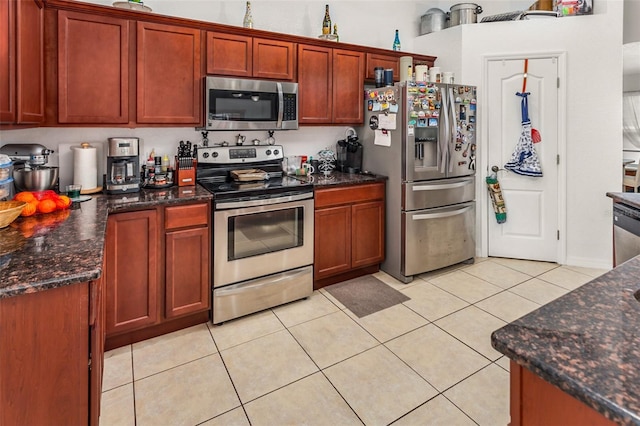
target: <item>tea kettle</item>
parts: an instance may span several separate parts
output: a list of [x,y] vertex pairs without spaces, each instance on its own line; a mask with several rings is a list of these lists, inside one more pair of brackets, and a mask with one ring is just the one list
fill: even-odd
[[243,145],[246,139],[246,136],[239,134],[236,137],[236,145],[241,146]]

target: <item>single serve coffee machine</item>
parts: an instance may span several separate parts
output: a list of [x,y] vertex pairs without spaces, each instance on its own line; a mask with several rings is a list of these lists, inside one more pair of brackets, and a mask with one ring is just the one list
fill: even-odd
[[108,139],[107,163],[105,189],[107,194],[117,194],[133,192],[139,192],[141,184],[140,175],[139,152],[139,139],[127,137],[116,137]]

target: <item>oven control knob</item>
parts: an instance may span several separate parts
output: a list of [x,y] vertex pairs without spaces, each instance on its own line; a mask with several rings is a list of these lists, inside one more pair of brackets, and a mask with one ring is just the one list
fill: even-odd
[[278,155],[279,153],[279,152],[277,149],[273,151],[274,156],[275,155]]
[[201,155],[203,155],[203,158],[207,158],[209,157],[209,153],[207,152],[205,152]]
[[216,158],[217,158],[219,154],[217,154],[219,153],[214,151],[212,154],[213,157]]
[[272,153],[270,149],[267,149],[265,152],[265,154],[268,156],[272,154],[270,153]]

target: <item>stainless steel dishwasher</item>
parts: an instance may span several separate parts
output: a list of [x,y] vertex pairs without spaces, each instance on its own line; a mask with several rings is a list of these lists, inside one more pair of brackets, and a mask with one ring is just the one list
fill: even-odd
[[614,267],[619,265],[630,259],[640,255],[640,209],[635,208],[625,204],[619,203],[614,203],[613,208],[614,259]]

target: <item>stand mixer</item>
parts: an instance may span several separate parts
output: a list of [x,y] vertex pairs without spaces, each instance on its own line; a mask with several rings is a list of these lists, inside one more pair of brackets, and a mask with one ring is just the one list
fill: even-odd
[[53,151],[40,144],[7,144],[0,147],[0,154],[5,154],[14,162],[13,177],[15,186],[17,191],[37,191],[53,189],[57,186],[58,180],[58,167],[52,167],[46,166],[49,156]]

